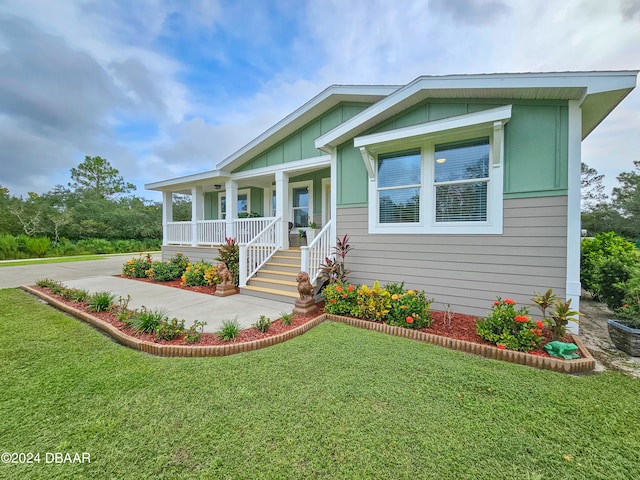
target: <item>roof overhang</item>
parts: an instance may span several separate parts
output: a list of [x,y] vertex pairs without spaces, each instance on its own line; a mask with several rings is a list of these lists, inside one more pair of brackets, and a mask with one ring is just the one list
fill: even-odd
[[342,102],[353,102],[374,104],[400,88],[402,86],[384,85],[361,86],[357,85],[334,85],[329,87],[253,140],[218,164],[216,168],[231,171],[273,146],[322,114]]
[[145,189],[149,190],[164,191],[169,191],[177,193],[191,193],[191,188],[199,186],[206,187],[210,187],[217,181],[223,182],[230,177],[229,173],[221,170],[213,170],[206,172],[184,176],[147,184],[145,184]]
[[433,76],[421,76],[337,127],[316,139],[315,146],[324,151],[328,151],[401,112],[427,99],[474,99],[519,100],[576,100],[581,102],[583,115],[582,134],[583,139],[635,88],[638,71],[614,71],[612,72],[567,72],[463,75]]

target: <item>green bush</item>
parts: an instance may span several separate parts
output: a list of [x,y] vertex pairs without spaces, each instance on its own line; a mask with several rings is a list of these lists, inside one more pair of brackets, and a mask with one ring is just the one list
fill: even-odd
[[527,352],[533,350],[541,345],[544,340],[542,335],[543,321],[533,322],[529,316],[527,307],[523,307],[516,311],[515,307],[516,303],[512,300],[507,298],[503,300],[499,298],[494,303],[492,308],[487,317],[478,321],[476,329],[479,336],[501,348],[506,349]]
[[381,287],[377,280],[371,289],[366,285],[362,285],[357,291],[357,316],[368,320],[379,321],[385,321],[391,308],[391,295],[388,291]]
[[189,264],[189,258],[180,252],[176,252],[168,261],[168,263],[172,264],[178,268],[180,272],[180,277],[184,272]]
[[106,291],[96,292],[87,299],[87,307],[90,311],[99,312],[108,310],[112,307],[115,297],[111,292]]
[[[391,325],[409,328],[424,328],[430,326],[432,322],[430,311],[430,306],[434,299],[428,299],[424,291],[408,290],[403,292],[401,285],[399,293],[391,293],[391,305],[387,317],[386,322]],[[392,287],[393,292],[398,290]],[[388,287],[385,288],[389,291]]]
[[51,243],[50,239],[47,237],[27,237],[24,241],[26,251],[31,255],[38,257],[43,257],[47,251]]
[[129,319],[129,326],[136,331],[140,333],[154,333],[162,321],[166,319],[166,310],[160,309],[149,310],[144,307],[139,311],[135,312]]
[[9,235],[0,235],[0,259],[4,260],[7,259],[16,259],[19,251],[19,245],[17,240],[15,236]]
[[329,284],[324,288],[323,293],[325,300],[325,312],[332,314],[339,315],[358,316],[358,287],[339,280],[334,283]]
[[165,263],[165,262],[156,261],[151,264],[151,266],[146,272],[146,276],[150,279],[157,282],[162,282],[174,280],[181,277],[182,273],[180,267],[174,264],[169,262]]
[[188,265],[184,273],[181,278],[182,280],[182,285],[187,286],[204,286],[208,285],[208,281],[205,277],[205,273],[213,266],[209,263],[205,262],[196,262],[188,264]]
[[85,252],[89,254],[108,254],[115,253],[115,248],[109,240],[95,238],[91,239],[81,240],[77,242],[77,246],[80,250]]
[[178,320],[177,318],[173,318],[170,320],[167,318],[163,318],[155,329],[155,338],[165,340],[171,340],[179,337],[185,334],[184,320]]
[[147,278],[147,271],[151,269],[152,265],[152,260],[150,254],[145,255],[141,255],[137,258],[134,258],[126,262],[123,266],[122,270],[122,274],[127,277],[138,278]]
[[291,325],[294,316],[292,313],[288,313],[284,312],[280,314],[281,318],[281,321],[282,325]]
[[200,321],[195,321],[191,327],[186,331],[185,337],[185,341],[187,344],[191,344],[199,342],[202,337],[204,326],[208,323]]
[[260,317],[258,321],[254,324],[254,328],[260,332],[265,333],[268,331],[271,325],[271,321],[270,318],[269,318],[264,315],[260,315]]

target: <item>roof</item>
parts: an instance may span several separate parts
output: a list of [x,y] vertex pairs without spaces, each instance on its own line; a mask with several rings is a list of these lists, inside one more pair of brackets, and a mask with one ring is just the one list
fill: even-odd
[[586,72],[510,73],[492,74],[430,76],[421,76],[342,124],[318,138],[315,143],[316,148],[327,151],[360,134],[404,110],[429,98],[490,99],[573,100],[582,101],[582,138],[584,139],[635,87],[638,71],[620,71],[598,72]]

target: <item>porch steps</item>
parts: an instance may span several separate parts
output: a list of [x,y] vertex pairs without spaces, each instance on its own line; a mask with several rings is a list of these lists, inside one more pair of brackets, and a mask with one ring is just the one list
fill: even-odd
[[283,250],[276,252],[266,264],[249,280],[249,284],[245,287],[241,288],[241,293],[263,298],[291,303],[298,297],[296,277],[300,271],[301,257],[301,252],[299,248],[292,248],[288,250]]

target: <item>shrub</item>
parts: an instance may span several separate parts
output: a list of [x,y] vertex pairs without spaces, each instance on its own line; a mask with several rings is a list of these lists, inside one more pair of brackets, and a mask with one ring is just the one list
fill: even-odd
[[216,261],[220,261],[225,263],[233,278],[235,286],[239,286],[239,248],[234,238],[226,238],[226,243],[218,247],[219,251],[219,255],[215,259]]
[[169,262],[165,263],[165,262],[156,261],[151,264],[150,270],[149,268],[145,273],[148,278],[154,281],[161,282],[170,281],[180,277],[183,273],[180,269],[180,267],[174,264]]
[[42,288],[48,288],[50,289],[55,286],[62,286],[61,282],[48,278],[43,278],[45,279],[40,279],[35,282],[36,285]]
[[236,319],[232,320],[224,320],[221,327],[217,332],[223,341],[228,341],[236,339],[240,331],[240,326]]
[[28,237],[24,239],[25,248],[28,253],[37,257],[41,257],[45,255],[51,243],[50,239],[47,237]]
[[204,280],[206,284],[211,286],[216,285],[222,282],[221,278],[218,274],[217,266],[211,266],[205,270],[204,275]]
[[213,266],[206,262],[196,262],[194,263],[190,263],[187,267],[181,278],[183,286],[206,286],[207,282],[205,279],[205,272]]
[[288,313],[284,312],[280,314],[281,316],[281,323],[284,325],[289,325],[291,324],[294,317],[295,316],[291,313]]
[[17,239],[11,235],[0,235],[0,259],[16,259],[19,249],[19,245]]
[[507,298],[503,300],[498,297],[487,317],[478,321],[476,329],[479,336],[501,348],[526,352],[530,351],[540,346],[545,339],[542,335],[543,321],[533,322],[528,315],[528,309],[523,307],[516,311],[514,301]]
[[[387,289],[391,294],[391,305],[386,320],[388,324],[408,328],[421,328],[428,327],[432,322],[430,311],[430,306],[434,299],[428,299],[424,291],[407,290],[403,292],[403,286],[400,286],[400,293],[392,293]],[[392,291],[396,292],[398,289],[392,287]]]
[[358,315],[358,287],[346,283],[338,280],[337,282],[328,284],[323,290],[323,294],[325,298],[325,312],[337,315],[350,315],[354,316]]
[[166,310],[162,309],[149,310],[143,306],[141,310],[132,315],[129,322],[130,326],[136,331],[142,333],[154,333],[156,329],[165,318],[166,320]]
[[111,308],[113,304],[115,297],[111,292],[106,291],[96,292],[87,299],[87,308],[92,311],[96,312],[100,312],[105,311]]
[[582,314],[577,311],[571,310],[570,306],[571,304],[571,298],[564,302],[557,298],[554,303],[555,309],[551,312],[547,321],[551,328],[552,338],[554,340],[561,340],[564,336],[566,332],[566,327],[569,320],[577,321],[577,317]]
[[264,315],[260,315],[260,317],[258,321],[254,324],[254,328],[260,332],[264,333],[268,331],[271,325],[271,320]]
[[388,291],[381,287],[377,280],[371,289],[366,285],[362,285],[357,291],[357,316],[366,319],[376,321],[384,321],[389,313],[391,306],[391,296]]
[[639,256],[633,244],[622,237],[612,232],[597,234],[593,239],[584,239],[581,244],[581,284],[597,301],[606,301],[610,308],[617,308],[621,306],[624,294],[617,284],[625,282],[631,278],[633,269],[637,265]]
[[155,329],[155,338],[165,340],[171,340],[179,337],[185,334],[184,320],[178,320],[177,318],[173,318],[170,320],[167,318],[163,318],[159,323]]
[[336,241],[336,245],[333,249],[331,256],[325,258],[325,262],[321,266],[321,270],[320,277],[331,283],[347,281],[347,275],[351,272],[345,268],[345,259],[348,253],[351,251],[352,247],[349,243],[349,236],[345,234],[343,238],[337,237]]
[[134,258],[125,263],[122,270],[123,275],[127,277],[140,278],[144,278],[147,276],[147,272],[152,266],[152,260],[149,254],[144,255],[140,254],[139,258]]
[[89,254],[108,254],[115,253],[115,248],[109,240],[97,238],[90,239],[79,240],[76,245],[80,250],[85,252]]
[[195,321],[191,327],[186,331],[185,338],[185,343],[191,344],[199,342],[202,337],[204,326],[208,323],[200,321]]
[[188,266],[189,264],[189,258],[181,253],[182,252],[177,252],[168,260],[168,264],[169,263],[175,266],[180,272],[178,277],[182,275]]

